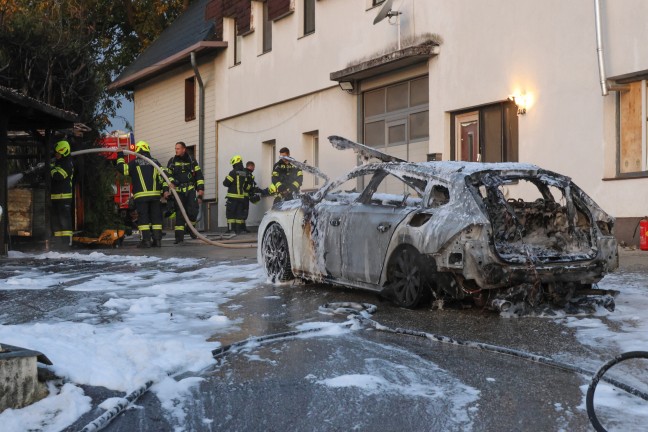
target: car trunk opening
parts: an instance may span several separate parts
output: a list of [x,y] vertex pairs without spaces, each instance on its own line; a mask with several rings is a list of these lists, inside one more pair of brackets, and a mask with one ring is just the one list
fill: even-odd
[[542,174],[529,175],[519,174],[503,176],[492,173],[485,173],[473,181],[478,201],[482,202],[492,227],[493,246],[496,252],[504,261],[512,263],[541,263],[575,261],[595,258],[594,231],[591,214],[586,206],[573,192],[569,179]]

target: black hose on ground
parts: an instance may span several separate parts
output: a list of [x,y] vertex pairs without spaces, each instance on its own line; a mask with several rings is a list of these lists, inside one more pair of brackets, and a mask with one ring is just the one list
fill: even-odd
[[[603,365],[593,377],[588,389],[586,397],[586,403],[587,413],[591,423],[597,432],[607,432],[607,430],[601,425],[595,412],[594,403],[594,396],[597,385],[607,371],[613,366],[623,361],[630,359],[635,359],[639,358],[648,359],[648,352],[644,351],[631,351],[619,355]],[[632,388],[630,389],[623,389],[628,392],[645,400],[644,393]]]
[[107,411],[99,417],[86,425],[80,432],[93,432],[98,431],[106,427],[112,420],[129,406],[133,402],[148,390],[153,383],[153,381],[149,381],[123,398],[111,409]]
[[[179,196],[174,188],[170,188],[170,191],[173,195],[184,219],[187,223],[187,225],[194,235],[205,243],[215,246],[226,248],[238,249],[257,248],[257,242],[238,243],[227,243],[211,240],[199,233],[191,223]],[[145,161],[154,167],[170,186],[172,183],[162,168],[151,159],[138,153],[128,150],[126,150],[115,147],[116,148],[99,148],[80,150],[72,152],[70,156],[74,156],[92,153],[115,153],[120,152],[135,156]]]
[[[548,357],[509,348],[484,343],[455,339],[445,336],[428,333],[409,329],[387,327],[367,317],[357,315],[352,318],[362,323],[368,324],[377,330],[397,334],[401,334],[425,338],[432,341],[467,347],[502,354],[510,355],[563,370],[570,371],[589,376],[595,376],[594,372],[583,368],[558,361]],[[603,380],[629,393],[648,401],[648,393],[642,392],[635,388],[622,382],[609,378],[602,377]]]

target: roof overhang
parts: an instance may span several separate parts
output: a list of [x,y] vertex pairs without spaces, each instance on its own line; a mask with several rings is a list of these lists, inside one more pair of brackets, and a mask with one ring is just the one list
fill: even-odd
[[50,128],[55,129],[72,127],[74,123],[79,121],[78,114],[57,108],[22,94],[12,89],[0,85],[0,116],[7,119],[7,126],[8,130],[30,130],[36,128]]
[[439,45],[428,43],[409,47],[377,57],[329,74],[332,81],[343,82],[354,82],[384,74],[428,61],[432,57],[438,55],[440,51]]
[[179,52],[156,63],[122,79],[119,79],[113,82],[108,86],[108,90],[113,91],[121,89],[128,90],[133,90],[134,86],[175,67],[185,64],[190,63],[190,53],[194,52],[197,55],[203,55],[226,48],[229,43],[222,41],[201,41]]

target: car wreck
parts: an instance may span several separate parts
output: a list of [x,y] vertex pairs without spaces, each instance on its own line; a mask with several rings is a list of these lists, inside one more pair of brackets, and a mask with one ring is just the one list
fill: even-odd
[[[318,191],[301,195],[299,199],[277,203],[265,215],[259,228],[258,258],[272,281],[285,281],[296,278],[376,291],[403,307],[414,308],[432,300],[473,300],[476,305],[501,310],[520,303],[534,306],[546,303],[564,306],[582,292],[592,292],[592,285],[618,267],[617,243],[614,236],[614,220],[568,177],[526,163],[488,163],[455,161],[415,163],[403,161],[340,137],[329,137],[336,148],[352,148],[366,159],[379,157],[379,162],[360,165],[340,179],[329,181]],[[602,303],[613,309],[613,300],[609,298]]]

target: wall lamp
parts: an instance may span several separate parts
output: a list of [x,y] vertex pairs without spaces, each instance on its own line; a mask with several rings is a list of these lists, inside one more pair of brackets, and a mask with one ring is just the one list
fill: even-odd
[[339,84],[340,88],[348,93],[352,93],[354,89],[354,85],[353,82],[349,81],[340,81]]
[[530,101],[530,96],[526,94],[516,94],[508,96],[508,100],[513,102],[517,107],[517,114],[522,115],[526,114]]

